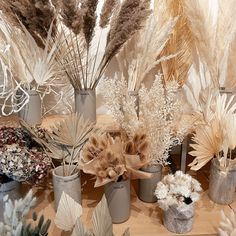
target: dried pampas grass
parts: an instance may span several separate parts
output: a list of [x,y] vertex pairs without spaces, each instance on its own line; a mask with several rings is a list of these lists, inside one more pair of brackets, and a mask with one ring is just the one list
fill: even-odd
[[105,0],[100,16],[100,20],[99,24],[101,28],[105,28],[109,23],[109,22],[114,10],[117,6],[118,4],[116,3],[120,1],[114,0]]

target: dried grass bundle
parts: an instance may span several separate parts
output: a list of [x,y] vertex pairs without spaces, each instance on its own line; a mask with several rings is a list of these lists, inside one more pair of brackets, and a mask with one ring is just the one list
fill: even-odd
[[151,176],[138,170],[148,162],[147,152],[148,144],[147,139],[145,135],[141,133],[137,133],[135,136],[130,139],[128,136],[124,135],[114,138],[107,134],[105,134],[101,137],[95,136],[91,137],[89,141],[85,146],[83,150],[82,157],[80,162],[80,166],[84,172],[92,174],[96,176],[96,180],[95,187],[100,186],[112,181],[117,181],[121,179],[134,178],[147,178]]
[[4,14],[7,18],[7,20],[17,27],[21,28],[19,21],[21,22],[34,38],[39,46],[42,47],[44,46],[44,41],[47,37],[50,26],[53,21],[52,36],[55,36],[56,32],[56,24],[55,9],[51,4],[50,0],[14,0],[10,1],[6,0],[2,0],[0,4],[0,9]]
[[100,16],[100,20],[99,24],[101,28],[105,28],[109,23],[109,22],[114,10],[117,6],[117,2],[119,1],[116,0],[105,0]]
[[[189,22],[185,14],[184,9],[184,2],[181,0],[168,0],[167,5],[168,11],[172,18],[178,16],[178,20],[174,27],[171,35],[169,40],[166,45],[161,54],[162,56],[167,55],[178,53],[175,57],[170,59],[166,61],[161,62],[163,71],[164,77],[166,81],[172,80],[176,80],[181,87],[184,84],[188,77],[188,73],[193,61],[192,55],[193,45],[192,46],[193,41],[193,37],[192,32],[190,28]],[[157,10],[156,14],[160,14],[158,0],[157,3]]]

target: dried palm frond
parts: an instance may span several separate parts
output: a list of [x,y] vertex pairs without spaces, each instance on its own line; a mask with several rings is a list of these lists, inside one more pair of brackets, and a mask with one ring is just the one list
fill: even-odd
[[226,215],[222,209],[221,212],[221,220],[218,228],[218,232],[220,236],[235,236],[236,234],[236,215],[234,210],[230,210],[230,213]]
[[[183,0],[168,0],[167,3],[168,11],[171,17],[179,17],[177,22],[174,27],[171,35],[169,40],[166,45],[161,54],[162,56],[167,55],[178,53],[174,58],[161,62],[162,66],[164,77],[166,81],[174,79],[182,86],[188,78],[188,73],[193,60],[192,59],[192,44],[193,38],[188,19],[187,18],[183,9]],[[157,0],[157,7],[156,14],[161,14],[158,9],[159,5]]]
[[55,11],[49,0],[35,0],[37,1],[29,0],[16,0],[10,1],[6,0],[2,0],[0,4],[0,9],[4,14],[7,18],[7,20],[17,27],[21,28],[20,21],[30,33],[40,47],[44,47],[44,41],[47,37],[49,29],[53,21],[52,36],[55,36],[56,28]]

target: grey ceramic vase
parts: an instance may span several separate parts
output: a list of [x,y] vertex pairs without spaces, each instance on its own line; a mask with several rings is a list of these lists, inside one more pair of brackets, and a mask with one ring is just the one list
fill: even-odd
[[18,113],[19,118],[23,119],[26,122],[31,125],[36,125],[41,124],[42,120],[42,114],[41,99],[38,92],[34,90],[29,90],[27,92],[29,96],[29,101]]
[[152,173],[153,175],[153,177],[149,179],[140,179],[139,182],[139,186],[138,195],[139,199],[145,202],[149,203],[153,203],[157,201],[156,197],[154,194],[157,184],[161,179],[162,177],[162,166],[160,165],[152,165],[141,169],[141,170],[145,172]]
[[[67,194],[77,202],[81,204],[81,186],[80,173],[78,169],[75,174],[68,176],[63,176],[63,166],[58,166],[60,167],[56,167],[53,171],[53,183],[54,193],[54,197],[55,203],[54,201],[55,209],[57,209],[62,193],[64,192]],[[65,168],[69,168],[69,166],[65,166]],[[70,166],[70,168],[74,168],[74,166]]]
[[139,116],[139,96],[138,91],[130,91],[128,92],[129,96],[134,97],[135,101],[134,99],[135,103],[135,107],[137,114],[138,118]]
[[163,211],[163,223],[166,229],[171,232],[179,234],[183,234],[188,232],[192,230],[193,225],[194,213],[194,205],[193,203],[189,205],[184,205],[186,206],[182,209],[181,209],[174,207],[169,207],[169,209],[165,211]]
[[13,180],[11,181],[6,183],[0,184],[0,223],[3,219],[4,205],[3,199],[7,194],[9,198],[9,199],[13,200],[13,201],[21,197],[20,188],[21,184],[18,182]]
[[105,194],[107,201],[109,210],[112,220],[113,223],[120,223],[124,222],[129,219],[130,213],[130,179],[118,182],[111,182],[105,185]]
[[85,90],[76,90],[74,91],[75,95],[75,112],[79,113],[78,114],[83,116],[84,118],[85,119],[95,123],[96,121],[96,95],[95,90],[89,89]]
[[210,171],[209,184],[209,191],[208,193],[211,200],[216,203],[221,204],[229,204],[233,202],[235,190],[236,182],[236,167],[234,167],[230,169],[226,172],[221,171],[219,167],[218,160],[214,158],[211,163]]

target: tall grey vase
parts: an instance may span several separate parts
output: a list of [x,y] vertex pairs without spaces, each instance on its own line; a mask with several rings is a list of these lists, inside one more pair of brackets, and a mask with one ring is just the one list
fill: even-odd
[[185,207],[181,209],[174,207],[169,207],[168,210],[164,211],[163,212],[163,223],[166,229],[173,233],[182,234],[186,233],[192,230],[194,215],[194,205],[193,203],[189,205],[185,205]]
[[120,223],[124,222],[129,219],[130,213],[130,179],[118,182],[111,182],[105,185],[105,194],[107,201],[109,210],[112,220],[113,223]]
[[233,202],[235,190],[236,182],[236,167],[234,167],[230,169],[226,172],[221,171],[219,167],[218,160],[214,158],[211,163],[210,171],[209,186],[209,192],[208,192],[210,199],[216,203],[221,204],[229,204]]
[[139,116],[139,96],[138,91],[129,91],[128,93],[130,97],[134,97],[135,105],[135,109],[137,113],[138,118]]
[[13,200],[13,201],[21,197],[20,190],[20,186],[21,186],[19,182],[13,180],[11,181],[6,183],[0,184],[0,223],[3,219],[4,205],[3,199],[7,194],[9,197],[9,199]]
[[154,194],[157,184],[161,179],[162,177],[162,166],[160,165],[151,165],[146,167],[141,169],[141,170],[145,172],[152,173],[153,175],[153,177],[149,179],[140,179],[139,182],[139,186],[138,195],[139,199],[145,202],[152,203],[157,201],[156,197]]
[[[63,176],[63,166],[58,166],[60,167],[56,167],[53,171],[53,180],[54,196],[55,204],[54,202],[55,208],[56,209],[57,209],[62,193],[64,192],[67,194],[77,202],[81,204],[81,186],[80,173],[78,169],[75,174],[68,176]],[[69,168],[69,165],[67,166],[65,166],[65,168]],[[73,166],[70,167],[72,169],[75,167]]]
[[76,112],[80,115],[82,115],[87,121],[87,119],[95,123],[96,121],[96,95],[95,90],[89,89],[85,90],[76,90],[74,91],[75,97],[75,112]]
[[29,101],[18,113],[19,118],[23,119],[26,122],[31,125],[36,125],[41,124],[42,120],[42,114],[41,99],[38,92],[34,90],[29,90],[27,92],[29,96]]

